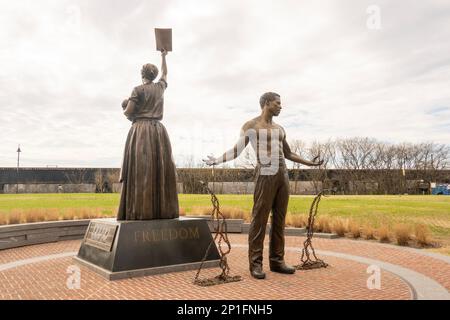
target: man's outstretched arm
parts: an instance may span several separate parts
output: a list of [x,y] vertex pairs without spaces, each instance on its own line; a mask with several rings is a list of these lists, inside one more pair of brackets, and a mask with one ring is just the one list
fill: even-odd
[[323,160],[318,159],[318,162],[306,160],[302,158],[298,155],[292,152],[289,145],[286,140],[286,138],[284,138],[283,143],[283,151],[285,158],[294,162],[303,164],[309,166],[318,166],[322,164],[323,164]]
[[208,165],[215,165],[223,163],[228,161],[233,160],[239,156],[245,148],[247,145],[249,141],[249,137],[245,135],[244,127],[241,131],[241,134],[239,139],[235,146],[231,149],[225,152],[221,157],[217,158],[216,158],[212,156],[208,156],[208,159],[204,159],[203,161]]

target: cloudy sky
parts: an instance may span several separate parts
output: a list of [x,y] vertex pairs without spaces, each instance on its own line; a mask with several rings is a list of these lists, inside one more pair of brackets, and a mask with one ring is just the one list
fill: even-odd
[[363,0],[222,1],[56,0],[52,1],[0,0],[0,120],[0,166],[16,166],[16,145],[21,144],[21,166],[49,166],[119,167],[126,137],[130,124],[122,114],[121,101],[129,96],[133,87],[140,84],[140,67],[149,61],[160,66],[160,54],[155,50],[154,27],[173,27],[173,51],[168,55],[169,87],[165,95],[165,112],[163,122],[169,132],[176,161],[179,166],[191,158],[197,161],[208,154],[219,155],[234,144],[243,122],[260,114],[259,97],[265,90],[281,93],[283,109],[276,121],[286,128],[288,140],[299,139],[309,142],[344,137],[365,136],[388,142],[414,142],[429,141],[450,144],[450,2],[446,0],[367,1]]

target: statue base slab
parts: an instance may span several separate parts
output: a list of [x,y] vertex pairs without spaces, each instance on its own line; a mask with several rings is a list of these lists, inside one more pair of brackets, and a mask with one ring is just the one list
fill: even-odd
[[[176,219],[172,219],[129,221],[118,221],[114,219],[99,219],[91,220],[77,255],[73,260],[88,268],[109,280],[114,280],[172,272],[184,271],[198,269],[208,248],[213,241],[206,219],[180,217]],[[203,265],[204,268],[219,266],[220,257],[216,245],[211,245],[210,251]]]

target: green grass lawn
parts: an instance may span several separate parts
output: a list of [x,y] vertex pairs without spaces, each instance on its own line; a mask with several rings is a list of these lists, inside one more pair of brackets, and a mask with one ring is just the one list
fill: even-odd
[[[320,203],[318,215],[337,217],[351,218],[362,223],[368,223],[376,227],[380,223],[392,224],[402,222],[414,224],[423,223],[429,226],[434,236],[450,241],[450,196],[441,196],[391,195],[387,196],[325,196]],[[16,195],[0,194],[0,214],[9,212],[13,209],[25,210],[52,208],[63,210],[76,208],[99,208],[104,212],[114,215],[119,202],[119,194],[20,194]],[[210,195],[203,195],[179,194],[180,206],[189,214],[194,207],[206,207],[211,206]],[[252,207],[252,195],[217,195],[221,206],[237,207],[250,212]],[[288,209],[291,214],[307,214],[314,196],[291,196]]]
[[[395,223],[424,223],[429,226],[434,234],[443,237],[450,237],[450,197],[444,196],[420,196],[410,195],[366,196],[331,196],[323,197],[319,205],[318,215],[325,215],[335,217],[351,218],[362,223],[368,223],[376,227],[381,223],[385,223],[392,225]],[[252,205],[252,195],[218,195],[221,206],[227,206],[238,207],[247,211],[251,211]],[[290,196],[288,211],[292,214],[307,214],[314,196]],[[194,206],[206,206],[210,205],[209,195],[179,195],[180,205],[189,213]]]
[[112,210],[118,206],[119,198],[119,194],[105,194],[91,193],[87,194],[78,193],[74,194],[0,194],[0,212],[7,212],[13,209],[22,209],[26,210],[29,209],[52,208],[62,209],[77,208],[99,208],[110,209]]

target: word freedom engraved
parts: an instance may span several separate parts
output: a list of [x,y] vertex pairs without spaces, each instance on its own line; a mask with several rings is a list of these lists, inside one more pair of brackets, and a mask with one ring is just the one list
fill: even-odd
[[109,252],[111,251],[114,239],[118,226],[114,225],[96,222],[91,222],[85,237],[85,244],[89,245],[102,250]]
[[179,240],[183,240],[200,239],[199,231],[198,227],[188,227],[186,228],[167,228],[148,230],[143,230],[135,231],[134,235],[134,239],[135,243],[144,243],[166,241]]

